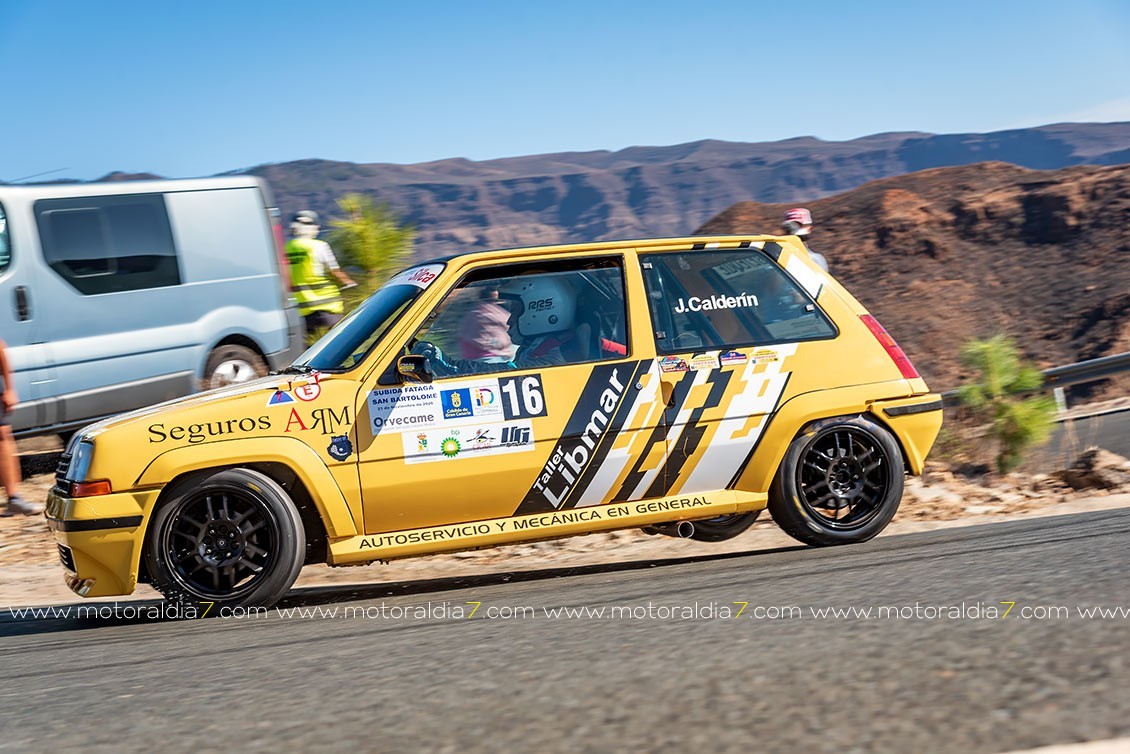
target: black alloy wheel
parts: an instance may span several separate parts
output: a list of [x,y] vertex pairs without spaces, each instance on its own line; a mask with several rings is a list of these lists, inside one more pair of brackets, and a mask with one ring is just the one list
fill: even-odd
[[270,606],[288,590],[301,568],[306,543],[299,514],[286,492],[269,477],[251,469],[230,469],[187,476],[165,495],[151,522],[147,550],[147,562],[156,587],[168,598],[194,603]]
[[790,444],[771,490],[769,508],[774,520],[794,538],[811,545],[841,544],[865,541],[879,533],[896,514],[902,495],[904,474],[902,453],[898,443],[887,429],[869,418],[858,416],[817,421]]

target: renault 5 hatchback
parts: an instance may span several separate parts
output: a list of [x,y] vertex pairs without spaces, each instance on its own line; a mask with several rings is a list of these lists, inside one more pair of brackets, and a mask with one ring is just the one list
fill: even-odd
[[918,474],[940,428],[942,405],[889,334],[839,283],[816,266],[795,237],[693,237],[468,253],[412,267],[392,278],[281,374],[111,418],[76,433],[63,456],[46,511],[72,588],[82,596],[124,595],[146,581],[174,600],[224,606],[269,605],[285,594],[306,562],[346,565],[635,527],[712,542],[739,535],[767,508],[784,531],[810,546],[863,542],[882,531],[899,507],[905,473]]

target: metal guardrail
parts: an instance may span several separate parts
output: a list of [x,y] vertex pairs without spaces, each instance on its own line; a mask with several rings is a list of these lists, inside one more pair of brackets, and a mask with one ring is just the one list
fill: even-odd
[[[1048,369],[1042,372],[1045,381],[1041,389],[1048,388],[1060,388],[1072,385],[1086,383],[1108,378],[1116,374],[1130,370],[1130,352],[1121,353]],[[952,389],[942,393],[944,404],[949,407],[958,405],[958,389]]]

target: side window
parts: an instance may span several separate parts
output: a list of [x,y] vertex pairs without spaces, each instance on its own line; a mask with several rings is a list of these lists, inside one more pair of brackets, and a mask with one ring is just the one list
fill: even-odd
[[756,249],[656,254],[641,257],[651,314],[659,352],[668,353],[822,339],[835,337],[836,329],[807,293],[768,257]]
[[0,273],[7,269],[10,263],[11,258],[9,234],[8,231],[6,217],[2,206],[0,206]]
[[35,202],[35,214],[45,261],[55,272],[81,293],[88,295],[177,285],[182,281],[163,194],[47,199]]
[[622,262],[619,258],[504,266],[477,271],[469,275],[444,299],[407,346],[412,353],[427,355],[436,376],[468,375],[624,358],[627,354],[627,320]]

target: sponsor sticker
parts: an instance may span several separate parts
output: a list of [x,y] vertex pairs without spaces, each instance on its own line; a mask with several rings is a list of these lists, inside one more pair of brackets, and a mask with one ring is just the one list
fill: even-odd
[[742,364],[746,363],[748,359],[746,355],[743,353],[735,351],[728,351],[721,354],[719,358],[721,365],[729,365]]
[[331,437],[331,442],[327,449],[327,453],[335,460],[340,461],[344,461],[352,455],[353,451],[353,447],[347,435],[339,435]]
[[469,389],[444,390],[440,391],[443,416],[444,420],[464,418],[473,416],[472,402]]
[[411,435],[406,433],[403,439],[405,462],[411,464],[529,451],[534,448],[533,425],[529,420],[464,426],[455,428],[432,430]]
[[294,397],[282,390],[276,390],[269,399],[266,404],[268,407],[294,403],[295,401]]
[[533,418],[547,415],[545,396],[539,374],[510,377],[481,379],[451,383],[414,385],[370,391],[369,400],[370,416],[374,433],[389,432],[416,433],[431,429],[506,420]]
[[667,356],[659,359],[659,367],[662,372],[684,372],[689,371],[689,367],[685,359],[674,356]]
[[440,423],[442,419],[442,409],[438,389],[432,384],[419,384],[371,391],[368,400],[371,426],[375,437],[383,431],[398,432],[414,432],[430,428]]
[[308,376],[309,382],[294,387],[293,391],[296,397],[301,400],[306,402],[313,401],[321,395],[322,389],[320,383],[320,375],[315,373]]
[[694,355],[689,362],[690,370],[693,371],[710,370],[720,368],[718,352],[709,352],[707,353]]
[[755,363],[767,363],[779,361],[779,355],[775,350],[769,349],[757,349],[751,356],[751,360]]

